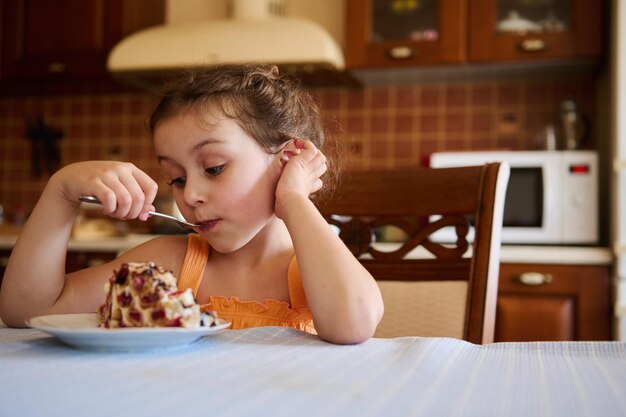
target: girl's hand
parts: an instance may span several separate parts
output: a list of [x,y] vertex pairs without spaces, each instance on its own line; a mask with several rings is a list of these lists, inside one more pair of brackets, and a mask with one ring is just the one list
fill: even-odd
[[104,214],[114,218],[147,220],[149,216],[148,212],[154,210],[153,202],[158,188],[158,184],[146,174],[131,163],[112,161],[87,161],[68,165],[55,173],[50,180],[50,184],[56,188],[61,196],[69,202],[78,204],[79,196],[95,196],[102,202]]
[[321,151],[318,150],[313,143],[307,140],[299,139],[294,139],[283,148],[280,155],[280,160],[283,166],[281,175],[277,184],[276,195],[275,211],[278,217],[282,218],[281,213],[290,199],[295,197],[306,198],[322,188],[323,184],[321,177],[327,170],[326,158]]

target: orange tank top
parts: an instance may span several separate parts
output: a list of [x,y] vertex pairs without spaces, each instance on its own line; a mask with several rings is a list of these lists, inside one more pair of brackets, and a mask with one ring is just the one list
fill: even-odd
[[[207,303],[200,306],[203,311],[214,310],[220,318],[232,322],[230,329],[239,329],[266,326],[280,326],[293,328],[316,334],[313,324],[312,316],[307,304],[295,255],[288,268],[288,284],[290,299],[290,303],[276,300],[267,300],[263,303],[255,301],[242,301],[237,297],[227,297],[216,295],[212,295]],[[178,286],[180,290],[191,288],[195,297],[196,296],[210,253],[210,245],[197,234],[190,234],[188,238],[187,252],[184,259],[179,277]]]

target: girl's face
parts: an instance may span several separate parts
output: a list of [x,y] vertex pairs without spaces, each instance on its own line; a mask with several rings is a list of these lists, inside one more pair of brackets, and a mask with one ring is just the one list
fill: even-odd
[[218,251],[224,253],[235,251],[249,242],[270,223],[277,220],[274,214],[275,190],[280,174],[280,163],[278,156],[268,153],[234,121],[221,116],[216,109],[208,118],[193,111],[180,113],[160,122],[154,133],[154,144],[157,156],[166,180],[171,186],[179,209],[188,221],[202,224],[197,230]]

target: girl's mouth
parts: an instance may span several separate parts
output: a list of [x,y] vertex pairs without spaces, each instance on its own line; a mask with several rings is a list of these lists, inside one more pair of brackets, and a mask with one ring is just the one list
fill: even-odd
[[210,219],[212,220],[201,221],[199,224],[198,229],[203,232],[206,232],[210,230],[215,227],[215,226],[219,221],[221,219]]

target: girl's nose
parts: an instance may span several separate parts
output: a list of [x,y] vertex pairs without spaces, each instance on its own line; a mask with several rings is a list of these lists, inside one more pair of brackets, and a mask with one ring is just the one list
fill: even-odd
[[190,206],[196,206],[201,205],[207,202],[207,198],[206,191],[202,190],[198,185],[198,181],[190,181],[188,177],[183,194],[186,205],[187,204]]

